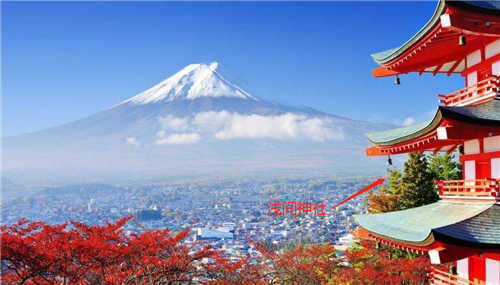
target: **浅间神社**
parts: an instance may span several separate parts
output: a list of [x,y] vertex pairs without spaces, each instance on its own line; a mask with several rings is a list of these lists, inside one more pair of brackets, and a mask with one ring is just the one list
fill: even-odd
[[[399,76],[407,73],[460,74],[465,80],[465,88],[446,94],[438,95],[440,105],[431,120],[406,127],[370,134],[366,137],[374,145],[366,149],[367,156],[387,156],[413,152],[451,153],[456,151],[463,166],[463,180],[435,181],[440,200],[436,203],[401,211],[379,214],[359,215],[355,217],[360,226],[379,242],[410,251],[428,254],[433,265],[429,272],[430,284],[467,284],[471,285],[500,284],[500,205],[499,201],[500,155],[500,1],[446,1],[440,0],[432,18],[416,34],[400,47],[377,53],[371,56],[379,66],[372,71],[375,77],[393,76],[396,84],[401,84]],[[443,264],[454,264],[445,270]],[[444,89],[437,92],[450,92]]]

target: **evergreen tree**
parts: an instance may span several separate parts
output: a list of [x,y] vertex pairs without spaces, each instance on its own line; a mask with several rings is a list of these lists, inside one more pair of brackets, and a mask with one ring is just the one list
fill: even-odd
[[404,171],[403,176],[401,179],[401,192],[399,196],[398,203],[401,209],[407,209],[421,206],[435,202],[439,199],[435,186],[434,178],[434,174],[429,171],[429,165],[425,156],[418,152],[409,153],[409,157],[407,161],[404,165]]
[[[407,209],[421,206],[435,202],[439,199],[435,186],[435,177],[445,177],[445,173],[451,175],[455,172],[450,163],[454,157],[438,158],[433,157],[432,166],[427,162],[425,155],[415,152],[409,154],[408,160],[404,165],[404,174],[398,168],[388,169],[389,175],[388,179],[389,188],[380,186],[375,194],[369,192],[366,203],[369,213],[382,213]],[[413,259],[418,257],[418,254],[398,249],[390,249],[390,255],[397,260],[401,258],[406,258]]]
[[435,180],[458,180],[462,179],[462,166],[460,162],[455,160],[454,154],[436,155],[432,154],[428,156],[429,162],[429,170],[433,175]]
[[435,180],[450,180],[461,179],[462,175],[460,163],[455,161],[453,155],[429,155],[429,164],[425,155],[416,152],[410,153],[407,161],[404,165],[404,174],[397,168],[387,170],[389,174],[387,181],[388,187],[382,186],[374,193],[368,193],[367,199],[365,203],[368,207],[368,212],[373,213],[382,213],[407,209],[417,207],[435,202],[439,199],[435,185]]
[[402,174],[400,170],[396,168],[392,168],[394,169],[386,169],[389,173],[388,181],[389,185],[389,190],[390,194],[399,196],[400,195],[402,190],[401,188],[402,178]]
[[364,201],[368,208],[368,212],[373,213],[382,213],[400,210],[398,203],[398,199],[401,192],[401,182],[402,174],[400,170],[396,168],[392,169],[388,168],[389,176],[387,179],[389,186],[388,188],[384,186],[379,187],[376,193],[369,192],[367,196],[367,200]]

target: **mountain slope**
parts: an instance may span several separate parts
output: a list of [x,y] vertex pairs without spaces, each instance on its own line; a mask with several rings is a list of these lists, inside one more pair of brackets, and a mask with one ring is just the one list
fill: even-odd
[[4,171],[12,178],[18,180],[36,180],[42,178],[74,180],[93,179],[100,181],[112,177],[119,180],[124,177],[138,179],[163,176],[235,171],[299,169],[332,169],[349,166],[356,168],[357,163],[364,160],[364,147],[366,143],[363,134],[386,127],[331,115],[306,107],[299,107],[261,98],[255,94],[255,89],[216,62],[207,64],[192,64],[153,87],[104,111],[71,123],[37,132],[4,139]]

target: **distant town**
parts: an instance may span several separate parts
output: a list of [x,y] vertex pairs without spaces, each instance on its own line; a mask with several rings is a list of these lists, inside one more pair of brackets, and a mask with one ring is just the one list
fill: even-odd
[[[74,221],[78,221],[93,225],[105,224],[106,221],[113,221],[123,217],[133,215],[135,220],[126,224],[126,233],[137,233],[147,229],[162,229],[167,227],[173,231],[179,231],[190,226],[192,233],[189,242],[199,241],[227,251],[230,256],[252,256],[251,242],[263,242],[267,247],[277,249],[300,243],[318,243],[329,242],[337,245],[339,251],[353,243],[351,233],[356,227],[351,215],[366,212],[363,195],[349,201],[334,209],[332,207],[373,182],[375,178],[360,177],[342,178],[286,179],[278,181],[263,181],[185,182],[144,184],[138,185],[84,184],[56,187],[37,187],[41,189],[27,189],[20,186],[6,185],[2,203],[3,224],[12,224],[23,218],[34,221],[42,220],[52,224]],[[324,209],[325,215],[304,214],[300,215],[269,215],[269,201],[322,201],[327,205]]]

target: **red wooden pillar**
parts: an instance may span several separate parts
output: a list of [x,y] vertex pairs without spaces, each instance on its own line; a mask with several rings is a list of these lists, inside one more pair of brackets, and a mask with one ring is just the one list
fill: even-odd
[[475,281],[476,279],[481,281],[485,281],[486,279],[485,259],[484,258],[477,255],[473,256],[469,259],[469,280],[471,281]]

